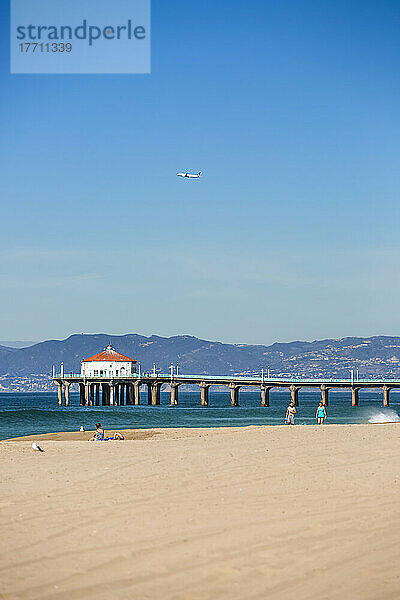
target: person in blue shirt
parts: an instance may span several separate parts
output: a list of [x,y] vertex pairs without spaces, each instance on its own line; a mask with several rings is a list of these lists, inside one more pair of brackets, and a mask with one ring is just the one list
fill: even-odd
[[316,411],[316,415],[317,423],[319,424],[323,424],[325,419],[327,416],[325,407],[321,401],[318,406]]
[[104,431],[100,423],[96,423],[96,430],[93,436],[90,441],[102,441],[105,439],[104,435]]
[[96,430],[93,436],[89,441],[101,441],[120,440],[124,440],[124,436],[119,432],[115,432],[113,436],[109,437],[105,437],[105,433],[100,423],[96,423]]

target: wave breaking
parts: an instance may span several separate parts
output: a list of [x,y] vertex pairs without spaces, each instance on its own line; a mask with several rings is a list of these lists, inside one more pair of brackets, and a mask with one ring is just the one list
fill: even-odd
[[400,422],[400,418],[398,414],[395,410],[391,409],[383,409],[373,413],[368,420],[368,423],[389,423]]

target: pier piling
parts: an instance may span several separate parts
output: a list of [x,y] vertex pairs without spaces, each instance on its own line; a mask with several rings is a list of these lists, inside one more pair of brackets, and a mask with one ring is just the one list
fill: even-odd
[[201,406],[205,406],[207,407],[209,403],[209,387],[211,387],[204,382],[200,382],[201,398]]
[[152,384],[151,389],[151,403],[153,406],[158,405],[160,405],[160,392],[162,384],[157,382]]
[[152,383],[147,383],[147,389],[148,405],[152,405]]
[[269,394],[271,387],[267,386],[261,386],[261,406],[265,407],[269,407]]
[[79,383],[80,401],[80,405],[83,406],[84,404],[84,385],[83,383]]
[[94,405],[94,384],[90,384],[88,385],[89,389],[89,405],[92,406]]
[[109,386],[109,405],[115,405],[115,385],[112,383],[110,383]]
[[171,388],[171,401],[170,399],[171,406],[177,406],[178,404],[178,394],[179,384],[173,383],[170,384]]
[[135,382],[133,386],[134,390],[134,405],[137,406],[140,404],[140,390],[141,382],[139,381],[137,382]]
[[323,384],[320,389],[321,389],[321,401],[324,406],[328,406],[328,396],[329,388],[327,387]]
[[383,405],[384,407],[388,407],[389,406],[390,396],[390,390],[391,388],[386,385],[384,385],[382,389],[383,389]]
[[68,407],[69,405],[69,391],[70,383],[68,382],[64,382],[65,390],[65,406]]
[[294,404],[296,407],[299,406],[298,395],[299,388],[293,385],[291,385],[289,389],[290,389],[291,397],[291,401],[295,403]]
[[134,401],[134,397],[133,384],[129,383],[127,384],[126,385],[126,405],[133,405]]
[[62,385],[61,383],[57,383],[58,389],[57,391],[58,395],[58,406],[62,406]]
[[359,404],[359,388],[352,387],[352,406],[358,406]]
[[86,383],[84,385],[84,405],[87,406],[89,405],[89,385],[90,384]]
[[231,406],[239,406],[239,392],[240,386],[232,383],[230,384],[229,384],[231,400]]

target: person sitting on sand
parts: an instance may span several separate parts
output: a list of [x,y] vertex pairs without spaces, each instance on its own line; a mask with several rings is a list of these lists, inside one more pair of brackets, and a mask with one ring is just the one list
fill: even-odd
[[286,424],[294,425],[294,418],[297,411],[296,412],[295,403],[291,401],[288,407],[286,412],[285,423]]
[[316,414],[317,423],[319,424],[323,424],[326,417],[327,416],[325,407],[322,402],[319,402],[319,406],[317,407]]
[[89,441],[103,441],[104,439],[104,431],[101,425],[101,423],[97,423],[96,426],[96,430],[93,436]]
[[93,436],[89,441],[101,441],[120,440],[124,440],[124,436],[119,432],[115,432],[113,436],[109,437],[105,437],[104,431],[100,423],[96,423],[96,430]]

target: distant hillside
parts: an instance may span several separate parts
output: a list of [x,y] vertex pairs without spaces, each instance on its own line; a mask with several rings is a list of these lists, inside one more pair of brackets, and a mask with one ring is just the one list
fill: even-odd
[[16,348],[12,347],[4,346],[5,345],[0,345],[0,361],[2,357],[10,354],[11,353],[16,351]]
[[2,340],[1,342],[0,340],[0,346],[4,346],[10,348],[18,348],[27,347],[32,345],[36,343],[35,341],[6,341]]
[[261,367],[270,368],[273,375],[292,375],[312,377],[330,377],[349,376],[350,368],[359,368],[361,377],[377,376],[400,377],[400,337],[382,336],[367,338],[348,338],[307,342],[276,343],[269,346],[224,343],[204,340],[185,335],[166,338],[154,335],[150,337],[133,334],[118,336],[99,334],[94,335],[76,334],[64,340],[50,340],[19,349],[0,346],[0,375],[18,376],[50,374],[53,363],[58,367],[62,361],[66,372],[79,371],[81,359],[97,353],[106,347],[109,342],[119,351],[140,361],[143,370],[151,370],[154,361],[160,370],[167,373],[169,365],[179,363],[181,372],[189,374],[213,374],[260,373]]

